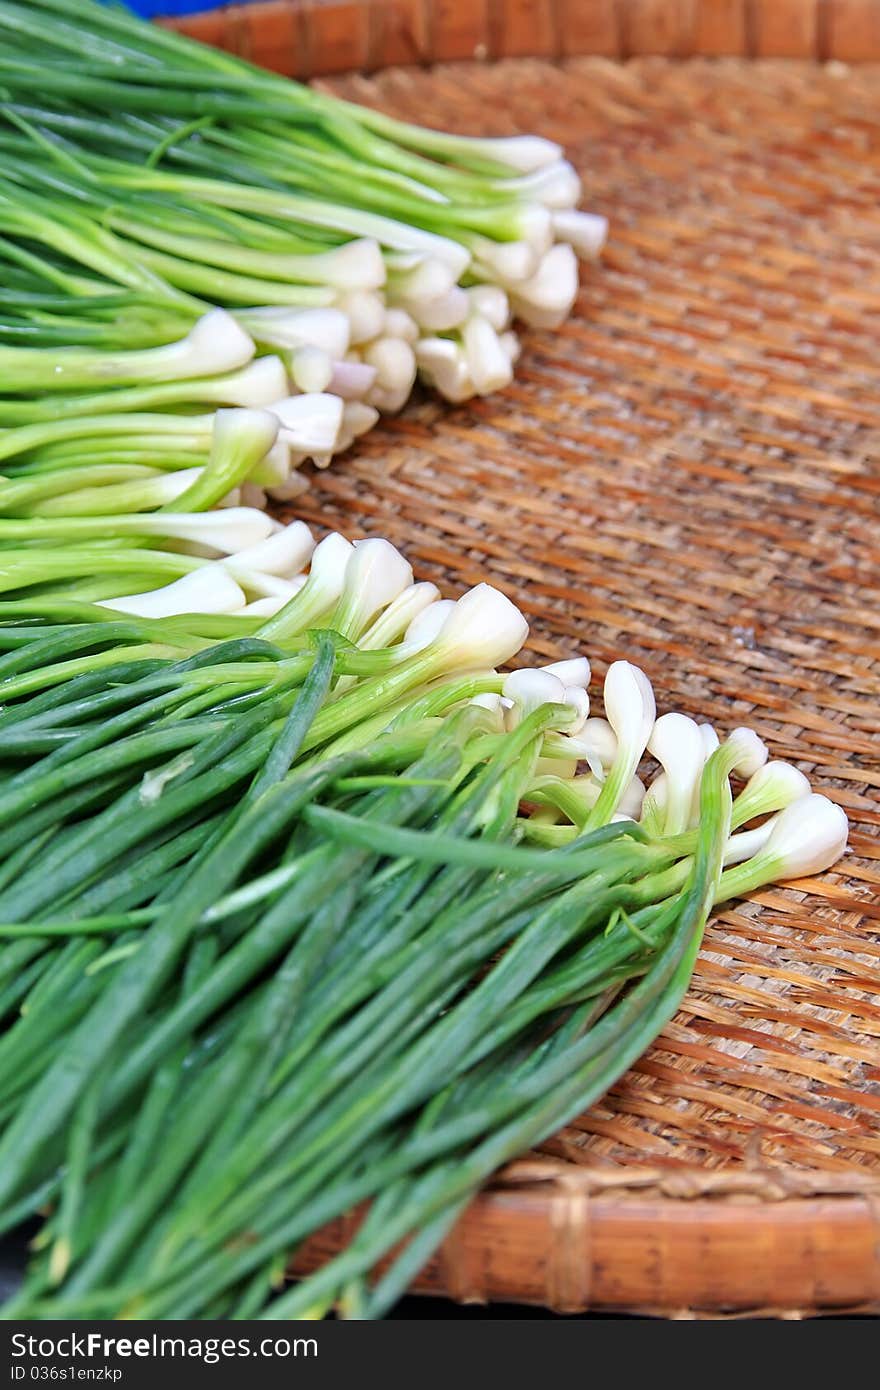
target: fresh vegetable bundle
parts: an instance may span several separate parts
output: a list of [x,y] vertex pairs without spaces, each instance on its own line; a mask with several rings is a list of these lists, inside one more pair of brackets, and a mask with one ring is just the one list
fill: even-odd
[[[614,662],[604,682],[605,719],[590,717],[585,658],[499,675],[526,635],[518,610],[485,584],[452,604],[411,583],[387,542],[350,546],[329,602],[320,573],[254,635],[229,637],[230,617],[144,619],[37,599],[0,608],[0,812],[0,1002],[8,1026],[0,1042],[0,1226],[46,1210],[27,1281],[5,1315],[171,1317],[379,1316],[395,1299],[496,1165],[545,1137],[604,1091],[651,1041],[682,999],[712,903],[774,879],[814,872],[834,861],[847,839],[844,815],[742,728],[724,740],[679,713],[655,717],[653,690],[637,667]],[[283,1275],[295,1247],[319,1225],[364,1200],[370,1211],[347,1251],[287,1292]],[[664,768],[645,794],[636,774],[647,749]],[[391,1267],[374,1279],[375,1264],[394,1249]],[[732,801],[728,777],[747,779]]]
[[300,86],[91,0],[72,8],[63,0],[4,0],[0,5],[0,84],[4,97],[0,135],[0,371],[0,454],[14,481],[0,507],[19,516],[49,505],[66,515],[66,493],[76,493],[74,515],[99,499],[101,513],[115,510],[115,497],[137,498],[138,510],[171,503],[192,486],[191,474],[206,464],[212,409],[228,404],[272,409],[280,422],[279,439],[233,477],[227,490],[290,497],[305,485],[297,467],[307,457],[323,465],[386,412],[401,409],[419,372],[451,401],[489,392],[510,382],[519,347],[511,320],[554,328],[569,314],[577,290],[577,256],[594,257],[604,241],[605,219],[575,210],[580,182],[557,145],[534,136],[480,140],[421,129]]

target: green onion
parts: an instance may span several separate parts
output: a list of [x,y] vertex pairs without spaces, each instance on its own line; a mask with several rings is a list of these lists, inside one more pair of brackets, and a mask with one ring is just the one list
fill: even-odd
[[[0,401],[0,419],[25,431],[0,440],[0,457],[46,447],[28,442],[27,426],[52,419],[72,430],[74,414],[90,423],[82,438],[113,435],[119,464],[127,436],[147,429],[155,441],[172,426],[119,419],[159,404],[189,416],[198,403],[225,402],[223,381],[257,353],[282,351],[287,381],[275,398],[332,391],[348,404],[324,440],[289,441],[297,455],[324,460],[347,446],[382,412],[404,405],[418,369],[454,400],[507,384],[518,349],[509,324],[513,312],[543,326],[562,322],[578,288],[573,249],[594,257],[604,237],[604,220],[574,211],[580,184],[557,146],[535,137],[480,141],[417,128],[278,78],[89,1],[73,16],[49,0],[5,1],[0,8],[5,125],[0,134],[0,261],[7,270],[0,298],[0,362],[8,401]],[[282,496],[298,485],[290,464],[268,482]],[[94,394],[54,405],[46,392]]]
[[[0,1045],[19,1078],[1,1097],[0,1195],[12,1213],[51,1189],[61,1195],[14,1311],[20,1316],[293,1316],[338,1305],[347,1315],[380,1316],[493,1167],[551,1132],[605,1090],[671,1016],[686,987],[712,902],[739,885],[827,864],[842,848],[840,815],[787,774],[759,775],[764,749],[747,730],[686,765],[664,748],[689,823],[669,836],[613,816],[646,744],[687,725],[654,721],[651,689],[635,667],[610,668],[605,703],[617,740],[608,745],[603,822],[554,849],[520,848],[538,769],[560,737],[576,743],[586,714],[584,662],[509,676],[476,703],[456,670],[509,654],[522,633],[499,599],[479,589],[449,610],[428,645],[360,653],[339,633],[291,654],[258,638],[212,647],[179,627],[192,656],[139,661],[126,651],[145,621],[59,624],[36,610],[9,652],[20,680],[30,661],[59,660],[80,649],[92,666],[42,694],[14,693],[0,727],[70,735],[0,782],[1,805],[54,815],[54,845],[0,889],[0,967],[32,970],[31,1004]],[[347,1251],[291,1292],[274,1292],[266,1271],[316,1226],[367,1198],[375,1209]],[[325,609],[356,630],[395,600],[395,560],[379,547],[343,561],[342,598],[325,597]],[[779,825],[748,865],[722,873],[732,826],[784,802]],[[88,771],[116,779],[97,807],[64,802]],[[126,678],[109,693],[91,679],[106,656]],[[388,1276],[371,1285],[375,1264],[399,1241],[404,1247]],[[726,782],[731,770],[752,777],[737,813]],[[190,708],[196,691],[211,700],[211,715]]]

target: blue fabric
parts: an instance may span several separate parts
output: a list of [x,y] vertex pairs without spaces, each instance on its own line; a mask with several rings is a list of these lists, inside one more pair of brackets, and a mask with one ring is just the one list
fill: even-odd
[[[127,0],[127,7],[144,18],[169,17],[207,11],[222,8],[224,0]],[[237,0],[237,3],[247,3],[249,0]]]

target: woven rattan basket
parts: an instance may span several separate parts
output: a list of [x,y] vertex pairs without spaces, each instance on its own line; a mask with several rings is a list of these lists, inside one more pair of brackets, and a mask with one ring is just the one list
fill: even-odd
[[[509,1299],[567,1310],[616,1307],[688,1316],[759,1310],[789,1315],[880,1305],[880,907],[877,891],[880,526],[880,68],[855,60],[880,60],[880,0],[316,0],[239,6],[184,21],[188,32],[304,78],[338,72],[331,90],[425,123],[469,132],[535,130],[562,141],[584,174],[587,205],[609,215],[613,232],[602,264],[586,274],[575,318],[554,336],[530,331],[513,388],[456,409],[426,398],[375,431],[333,469],[317,476],[300,509],[307,519],[400,541],[420,572],[453,592],[488,575],[526,608],[536,654],[556,658],[576,642],[592,655],[597,676],[622,652],[646,667],[665,706],[755,726],[778,756],[797,761],[852,817],[852,854],[825,879],[768,890],[720,912],[710,927],[686,1006],[647,1055],[601,1103],[536,1153],[511,1166],[473,1205],[417,1286],[464,1300]],[[302,1257],[311,1266],[348,1238],[351,1221],[323,1231]]]

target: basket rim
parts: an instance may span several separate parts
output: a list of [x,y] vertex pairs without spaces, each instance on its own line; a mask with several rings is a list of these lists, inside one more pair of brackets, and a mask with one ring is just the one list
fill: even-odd
[[[880,1313],[880,1175],[771,1169],[709,1170],[690,1165],[671,1168],[632,1166],[579,1168],[550,1160],[522,1159],[508,1166],[476,1197],[411,1290],[471,1304],[515,1301],[569,1314],[605,1309],[671,1317],[766,1316],[792,1318],[844,1312]],[[309,1272],[348,1245],[362,1217],[360,1211],[330,1225],[305,1242],[292,1267],[297,1275]],[[743,1272],[753,1269],[759,1254],[762,1286],[772,1297],[758,1298]],[[503,1236],[504,1274],[491,1256]],[[520,1282],[511,1289],[510,1266],[520,1270]],[[836,1249],[837,1274],[829,1266],[829,1258]]]
[[374,73],[392,67],[477,59],[530,58],[556,60],[589,55],[621,60],[654,55],[682,59],[699,57],[784,58],[847,62],[880,61],[880,0],[637,0],[537,0],[532,4],[485,3],[464,7],[435,0],[246,0],[160,20],[201,40],[303,80],[346,72]]

